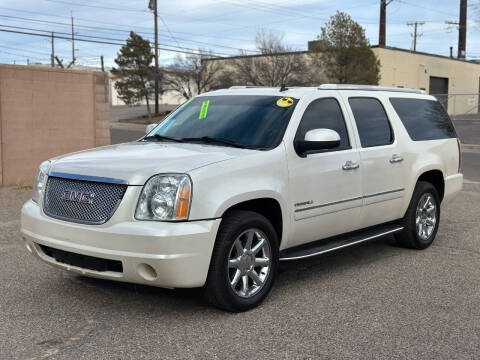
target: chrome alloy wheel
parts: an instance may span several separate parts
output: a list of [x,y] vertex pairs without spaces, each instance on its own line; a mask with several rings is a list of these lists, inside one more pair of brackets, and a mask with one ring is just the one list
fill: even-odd
[[231,289],[239,296],[245,298],[250,298],[262,289],[270,273],[272,254],[270,243],[266,235],[261,231],[257,229],[248,229],[239,235],[234,242],[229,253],[227,270]]
[[416,211],[416,228],[418,236],[424,241],[429,239],[435,228],[437,221],[437,211],[435,198],[429,193],[424,193],[421,197],[418,203]]

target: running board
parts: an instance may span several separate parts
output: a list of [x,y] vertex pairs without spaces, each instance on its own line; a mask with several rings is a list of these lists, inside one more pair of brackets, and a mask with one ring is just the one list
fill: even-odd
[[307,258],[323,254],[358,244],[372,240],[403,230],[403,226],[396,224],[390,224],[386,225],[381,225],[350,233],[341,236],[337,236],[327,239],[325,239],[283,250],[280,253],[280,261],[287,261]]

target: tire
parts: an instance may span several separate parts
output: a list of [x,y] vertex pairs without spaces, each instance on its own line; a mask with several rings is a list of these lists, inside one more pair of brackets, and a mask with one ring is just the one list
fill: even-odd
[[[404,231],[395,235],[396,240],[399,245],[406,248],[422,250],[430,246],[434,240],[439,227],[440,217],[440,199],[437,190],[431,183],[423,181],[419,181],[416,185],[413,193],[412,198],[404,218],[403,219]],[[427,203],[424,202],[430,196],[431,201]],[[435,205],[433,211],[431,205]],[[417,224],[417,220],[419,220],[420,225]],[[422,227],[423,231],[419,231]],[[430,211],[425,210],[430,208]]]
[[[255,212],[239,210],[235,210],[228,213],[224,218],[220,226],[213,251],[208,275],[204,290],[205,297],[212,305],[230,312],[239,312],[251,309],[261,304],[271,290],[277,273],[279,258],[279,243],[277,234],[271,223],[263,216]],[[250,250],[248,248],[248,240],[252,238]],[[244,287],[245,277],[247,285]]]

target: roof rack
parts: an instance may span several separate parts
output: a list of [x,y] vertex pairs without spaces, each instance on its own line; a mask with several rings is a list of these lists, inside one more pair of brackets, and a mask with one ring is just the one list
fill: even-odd
[[408,88],[393,87],[389,87],[369,85],[365,85],[343,84],[322,84],[317,88],[323,90],[353,90],[376,91],[380,91],[399,92],[410,93],[425,94],[425,90],[420,90]]
[[[394,87],[390,87],[370,85],[341,84],[322,84],[317,87],[288,87],[289,89],[320,90],[351,90],[374,91],[378,91],[399,92],[406,93],[427,94],[424,90],[413,89],[409,88]],[[242,86],[232,86],[228,89],[275,89],[279,88],[278,86],[274,87],[270,86],[256,86],[244,85]]]
[[[227,89],[247,89],[252,88],[271,89],[279,89],[282,87],[280,86],[260,86],[242,85],[238,85],[236,86],[232,86]],[[314,89],[314,87],[308,87],[290,86],[286,86],[287,91],[288,89],[309,88]]]
[[228,88],[231,89],[239,89],[256,88],[275,88],[277,87],[260,86],[251,86],[245,85],[241,85],[239,86],[232,86]]

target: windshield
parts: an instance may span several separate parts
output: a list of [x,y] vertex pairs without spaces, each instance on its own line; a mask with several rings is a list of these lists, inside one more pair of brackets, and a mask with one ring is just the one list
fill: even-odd
[[[257,149],[270,149],[276,147],[281,141],[287,125],[297,103],[297,99],[272,96],[226,95],[228,96],[208,96],[194,98],[181,106],[165,120],[162,124],[149,134],[148,139],[160,139],[173,138],[178,140],[198,142],[227,146],[234,146]],[[224,142],[216,142],[212,140],[221,140]]]

